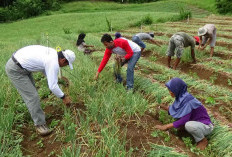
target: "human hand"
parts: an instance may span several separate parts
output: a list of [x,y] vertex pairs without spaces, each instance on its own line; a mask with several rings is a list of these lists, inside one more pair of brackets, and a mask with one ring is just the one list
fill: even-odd
[[168,111],[169,107],[162,104],[159,106],[159,107],[164,110]]
[[95,76],[94,80],[98,80],[99,74],[99,72],[97,72]]
[[65,96],[64,100],[63,98],[63,102],[68,108],[70,106],[71,102],[71,100],[69,96]]
[[155,128],[160,130],[164,131],[168,129],[166,126],[167,125],[156,125]]

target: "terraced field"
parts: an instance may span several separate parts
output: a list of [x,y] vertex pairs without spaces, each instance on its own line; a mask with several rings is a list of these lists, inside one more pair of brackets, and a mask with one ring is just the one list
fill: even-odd
[[[48,45],[54,48],[61,45],[63,49],[70,49],[76,52],[76,59],[73,72],[66,68],[62,69],[62,74],[69,79],[59,80],[60,87],[71,97],[73,102],[70,107],[64,106],[61,101],[53,95],[47,87],[47,79],[37,72],[34,76],[42,103],[42,107],[46,115],[47,124],[53,129],[53,133],[46,137],[41,137],[36,134],[28,111],[17,92],[11,85],[5,74],[4,69],[0,69],[2,81],[0,100],[1,105],[0,110],[1,117],[0,126],[4,126],[0,132],[0,140],[4,142],[0,143],[0,156],[34,156],[45,157],[60,156],[65,157],[88,156],[151,156],[188,156],[192,157],[199,156],[215,157],[222,156],[232,156],[232,134],[231,130],[232,124],[232,44],[231,26],[232,17],[210,15],[203,19],[202,14],[206,15],[210,13],[195,7],[190,8],[196,15],[188,21],[162,23],[139,27],[131,27],[129,21],[136,22],[136,16],[146,16],[146,12],[139,12],[135,15],[124,7],[123,15],[133,14],[126,19],[120,16],[124,23],[120,26],[121,20],[116,21],[118,30],[111,32],[104,32],[106,29],[105,18],[98,16],[106,13],[94,14],[95,8],[91,13],[82,13],[79,20],[85,24],[81,25],[75,20],[78,13],[62,15],[63,17],[52,15],[54,20],[48,20],[50,16],[38,18],[41,23],[33,25],[28,34],[21,40],[7,32],[3,33],[3,37],[8,37],[6,41],[0,43],[1,53],[1,63],[5,63],[12,53],[20,47],[32,44]],[[215,126],[213,133],[209,137],[209,144],[206,150],[202,151],[196,149],[195,144],[190,136],[182,130],[173,129],[163,132],[155,129],[154,126],[158,124],[166,124],[174,121],[167,113],[159,108],[160,104],[171,104],[173,100],[164,84],[173,77],[181,77],[188,85],[188,90],[202,102],[208,110]],[[102,72],[98,81],[93,79],[104,53],[104,47],[100,41],[101,36],[105,33],[113,35],[117,31],[130,40],[134,33],[155,31],[155,39],[163,46],[159,47],[147,41],[147,47],[136,65],[135,74],[135,93],[127,93],[123,84],[117,84],[112,74],[114,61],[113,55],[107,66]],[[167,65],[166,51],[168,46],[169,38],[175,33],[180,31],[185,32],[193,36],[197,34],[198,28],[208,23],[214,23],[217,28],[217,40],[214,57],[209,58],[209,47],[202,51],[196,50],[197,64],[191,64],[190,48],[186,49],[177,70],[169,69]],[[82,30],[87,30],[86,43],[93,45],[96,51],[89,55],[85,55],[77,50],[75,46],[77,35]],[[30,19],[9,25],[13,28],[17,25],[22,28],[38,19]],[[144,4],[151,10],[150,14],[157,20],[162,12],[153,12],[151,4]],[[172,2],[174,8],[169,14],[161,16],[164,18],[177,15],[175,2]],[[57,21],[66,21],[68,16],[70,28],[65,25],[54,27]],[[120,12],[116,11],[106,15],[112,18]],[[70,3],[67,7],[74,13],[76,8],[70,8],[75,3]],[[134,4],[130,9],[140,10],[139,5]],[[169,5],[162,1],[160,6],[165,5],[169,12]],[[126,67],[122,67],[122,73],[125,79]],[[86,22],[86,15],[93,19]],[[7,30],[8,25],[0,25]],[[153,4],[158,10],[160,5]],[[22,32],[13,32],[21,36]],[[46,31],[53,33],[46,36]],[[97,6],[96,11],[102,8]],[[94,23],[94,19],[99,19]],[[127,29],[119,30],[126,27]]]
[[[156,108],[157,100],[160,96],[163,103],[171,103],[168,93],[165,89],[164,83],[168,81],[171,78],[176,77],[180,77],[188,84],[190,92],[203,102],[216,122],[216,128],[214,133],[218,132],[212,136],[211,144],[214,146],[213,150],[222,150],[219,145],[218,148],[215,143],[221,143],[223,139],[218,138],[219,136],[231,136],[231,132],[219,133],[216,129],[223,129],[228,130],[223,126],[231,126],[232,118],[231,120],[232,108],[232,86],[231,82],[232,78],[232,62],[231,58],[232,54],[230,50],[232,45],[230,31],[230,24],[232,21],[230,18],[220,18],[217,16],[210,16],[203,19],[193,18],[187,24],[187,21],[158,24],[152,25],[153,29],[151,31],[151,26],[148,27],[144,26],[142,31],[145,32],[155,31],[155,40],[159,42],[163,47],[158,47],[147,41],[147,47],[145,51],[137,64],[136,71],[136,91],[139,93],[151,104],[148,108],[149,111],[148,115],[152,115],[150,112],[154,112],[153,118],[158,121],[153,124],[157,124],[159,119],[157,116],[158,109]],[[197,34],[198,28],[210,22],[215,24],[217,28],[217,43],[215,49],[215,53],[213,58],[209,58],[209,48],[203,51],[196,50],[197,64],[191,64],[190,49],[185,50],[182,63],[179,66],[178,70],[175,71],[171,69],[167,68],[166,50],[168,45],[169,38],[176,32],[185,32],[193,36]],[[131,39],[134,34],[140,32],[142,28],[131,28],[127,30],[117,30],[126,38]],[[99,64],[104,53],[96,53],[92,54],[94,59]],[[217,156],[219,152],[213,151],[216,153],[211,156]],[[228,149],[230,144],[224,147]],[[141,141],[144,145],[146,143]]]

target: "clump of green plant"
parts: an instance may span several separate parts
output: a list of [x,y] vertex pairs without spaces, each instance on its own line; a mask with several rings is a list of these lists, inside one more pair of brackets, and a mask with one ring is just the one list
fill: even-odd
[[164,124],[168,124],[174,122],[175,121],[169,114],[168,116],[168,112],[163,110],[160,110],[159,113],[159,121],[160,121]]
[[173,150],[173,148],[161,145],[153,144],[151,144],[151,151],[148,152],[147,156],[150,157],[155,157],[153,156],[158,157],[187,157],[187,155],[178,153]]
[[40,148],[43,148],[44,146],[42,138],[36,143]]
[[209,97],[206,98],[205,102],[206,104],[215,105],[216,103],[215,99],[214,98],[209,96]]
[[228,85],[231,86],[232,86],[232,82],[229,78],[228,80]]
[[190,147],[191,152],[192,152],[198,155],[202,154],[200,150],[196,147],[197,146],[192,144],[193,142],[191,138],[189,137],[182,137],[182,139],[185,144],[189,149]]
[[70,28],[63,28],[64,33],[67,34],[71,34],[72,33]]
[[108,31],[112,31],[112,24],[111,20],[110,20],[106,17],[105,16],[106,20]]
[[81,146],[77,145],[76,146],[76,141],[71,143],[73,144],[69,147],[63,148],[62,151],[62,157],[73,157],[80,156],[81,152],[80,153],[81,149]]
[[142,25],[151,25],[153,22],[153,20],[151,16],[150,15],[149,13],[148,15],[147,15],[140,20],[138,21],[133,25],[131,26],[138,26],[138,27]]
[[157,57],[156,56],[152,56],[151,55],[150,60],[155,62],[157,59]]
[[172,16],[167,18],[159,18],[155,21],[158,23],[163,23],[168,21],[172,21],[172,22],[176,21],[185,20],[192,17],[192,12],[188,10],[183,9],[185,8],[180,8],[179,14],[177,15]]
[[50,125],[50,128],[54,128],[59,124],[60,120],[53,119]]
[[151,135],[154,137],[163,137],[165,142],[169,142],[170,141],[170,137],[168,133],[163,131],[158,130],[154,130],[156,131],[153,131]]
[[214,80],[217,80],[217,74],[213,74],[215,75],[210,76],[210,81],[212,84],[216,81]]
[[184,20],[192,17],[192,12],[188,10],[183,9],[185,8],[180,8],[179,15],[179,20]]

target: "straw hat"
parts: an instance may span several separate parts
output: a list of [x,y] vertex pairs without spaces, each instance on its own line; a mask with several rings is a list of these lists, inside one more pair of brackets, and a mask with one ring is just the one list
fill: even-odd
[[202,36],[206,34],[207,33],[207,29],[203,27],[201,28],[199,28],[198,32],[198,36]]

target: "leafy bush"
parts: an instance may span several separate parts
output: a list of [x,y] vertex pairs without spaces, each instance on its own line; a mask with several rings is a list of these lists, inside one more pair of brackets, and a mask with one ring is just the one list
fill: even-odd
[[71,34],[72,33],[70,29],[71,28],[63,28],[64,33],[67,34]]
[[144,17],[139,21],[138,21],[134,24],[131,26],[137,26],[146,25],[150,25],[153,23],[153,19],[152,18],[149,14]]
[[14,2],[12,7],[11,7],[13,11],[13,12],[16,16],[14,17],[23,18],[27,18],[32,16],[36,16],[42,13],[42,4],[41,0],[16,0],[18,1]]
[[22,19],[40,15],[41,14],[47,10],[56,10],[60,9],[60,4],[59,0],[16,0],[14,3],[7,8],[1,9],[0,12],[0,22],[13,21],[18,19]]
[[232,1],[230,0],[216,0],[216,7],[219,13],[223,14],[232,13]]
[[171,16],[173,17],[165,18],[160,18],[155,21],[158,23],[163,23],[168,21],[172,21],[172,22],[176,21],[185,20],[192,17],[192,12],[188,10],[185,10],[182,8],[181,7],[178,15]]
[[0,8],[0,22],[8,21],[6,20],[9,18],[9,14],[8,10],[4,8]]

